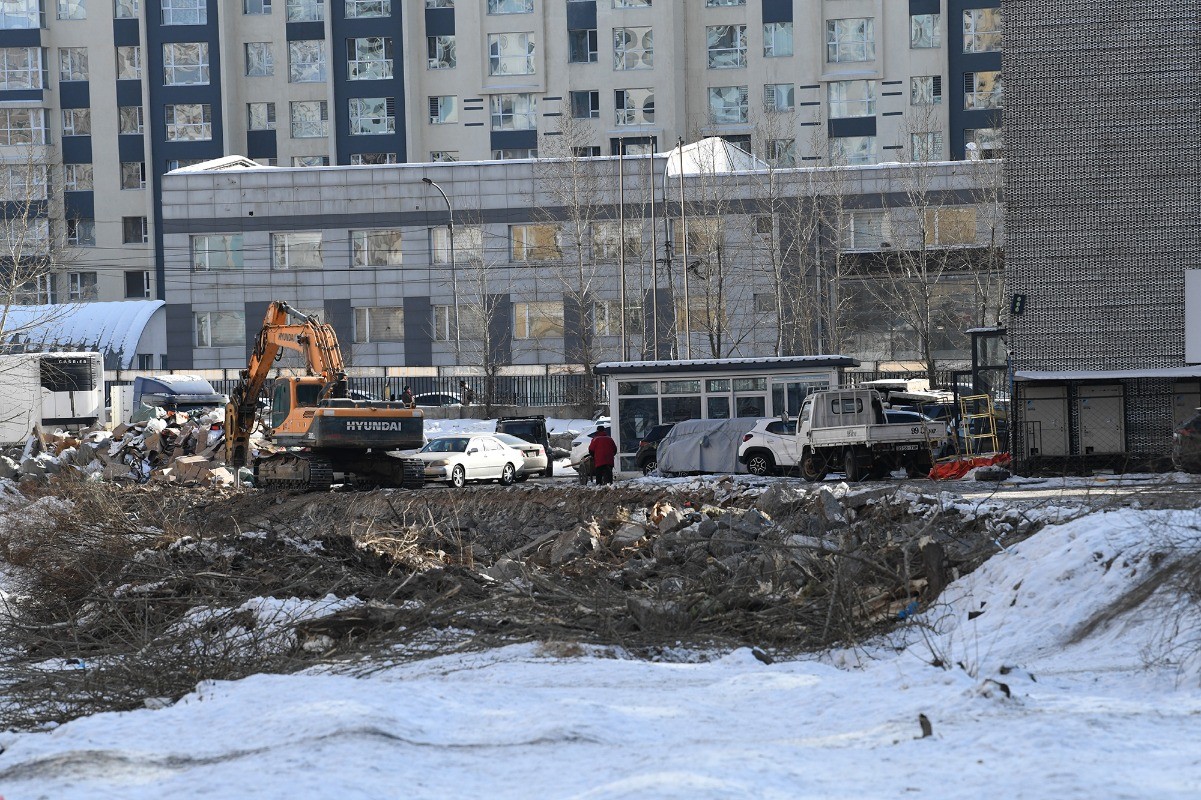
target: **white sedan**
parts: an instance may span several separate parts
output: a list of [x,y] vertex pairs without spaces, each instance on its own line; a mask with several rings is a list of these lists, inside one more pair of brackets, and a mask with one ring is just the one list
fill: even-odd
[[524,458],[524,464],[517,477],[519,481],[524,480],[532,475],[544,474],[548,464],[548,458],[542,444],[530,442],[506,433],[494,433],[494,437],[503,443],[521,452]]
[[497,480],[503,485],[512,484],[520,473],[525,464],[522,452],[507,445],[491,434],[464,434],[434,438],[414,455],[424,461],[424,476],[427,481],[444,481],[457,488],[462,488],[468,481]]

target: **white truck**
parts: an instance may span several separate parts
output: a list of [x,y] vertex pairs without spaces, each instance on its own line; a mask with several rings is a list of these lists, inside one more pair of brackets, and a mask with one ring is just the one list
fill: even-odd
[[24,443],[36,425],[47,432],[56,428],[81,429],[105,420],[105,387],[102,355],[94,352],[25,353],[0,356],[0,446],[10,446]]
[[888,423],[881,396],[872,389],[840,389],[815,392],[807,397],[802,406],[797,428],[801,476],[809,481],[820,481],[831,471],[842,471],[849,482],[868,478],[883,478],[896,469],[904,468],[911,478],[928,473],[933,463],[932,448],[946,435],[943,426],[936,422]]

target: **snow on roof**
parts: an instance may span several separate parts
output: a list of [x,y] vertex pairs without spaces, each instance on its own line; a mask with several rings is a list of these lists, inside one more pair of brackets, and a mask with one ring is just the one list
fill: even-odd
[[231,155],[201,162],[197,164],[180,167],[167,173],[173,174],[220,171],[248,169],[272,169],[244,156],[236,155]]
[[666,175],[670,177],[679,175],[716,174],[770,169],[770,165],[720,137],[708,137],[697,142],[672,149],[667,155]]
[[857,359],[841,355],[817,355],[813,356],[672,360],[615,362],[604,362],[594,367],[596,374],[650,373],[661,372],[767,371],[782,367],[851,367],[861,365]]
[[1076,381],[1109,380],[1182,378],[1201,378],[1201,365],[1170,368],[1124,370],[1079,370],[1057,371],[1016,371],[1014,376],[1016,381]]
[[117,356],[121,368],[132,368],[140,338],[154,313],[166,305],[161,299],[132,301],[82,303],[73,307],[57,305],[10,306],[5,324],[6,333],[0,333],[0,337],[8,347],[19,345],[26,350],[53,350],[66,349],[93,350]]

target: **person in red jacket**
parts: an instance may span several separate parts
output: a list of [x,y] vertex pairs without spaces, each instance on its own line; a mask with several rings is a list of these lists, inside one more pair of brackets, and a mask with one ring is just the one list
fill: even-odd
[[594,474],[598,485],[612,484],[617,447],[607,428],[600,428],[589,444],[589,453],[592,457]]

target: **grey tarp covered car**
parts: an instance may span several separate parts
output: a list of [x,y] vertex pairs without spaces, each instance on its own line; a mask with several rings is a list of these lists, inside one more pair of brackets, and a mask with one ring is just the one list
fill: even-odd
[[738,418],[719,420],[690,420],[678,422],[658,445],[657,457],[659,474],[700,472],[705,473],[747,473],[746,468],[738,461],[738,451],[743,437],[758,422],[758,418]]

